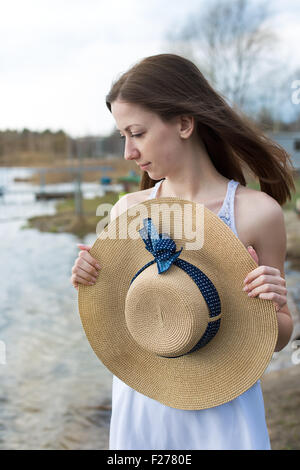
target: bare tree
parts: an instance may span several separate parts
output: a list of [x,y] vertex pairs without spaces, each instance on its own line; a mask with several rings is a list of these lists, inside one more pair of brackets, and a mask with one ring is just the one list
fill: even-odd
[[259,121],[268,115],[273,122],[272,128],[273,132],[277,132],[288,125],[287,121],[297,121],[297,116],[299,116],[299,105],[294,104],[292,100],[292,84],[300,75],[300,69],[290,69],[289,65],[280,63],[276,66],[272,67],[269,71],[264,73],[261,77],[257,77],[257,83],[255,87],[256,92],[252,100],[249,99],[251,114],[255,115]]
[[249,95],[249,89],[255,81],[253,76],[257,70],[268,67],[270,53],[275,46],[277,38],[266,22],[272,16],[267,1],[261,1],[258,5],[245,0],[215,0],[203,6],[200,11],[189,16],[181,28],[175,32],[170,30],[166,36],[168,43],[172,42],[173,52],[178,47],[186,53],[199,65],[200,69],[216,90],[223,94],[232,105],[245,109]]

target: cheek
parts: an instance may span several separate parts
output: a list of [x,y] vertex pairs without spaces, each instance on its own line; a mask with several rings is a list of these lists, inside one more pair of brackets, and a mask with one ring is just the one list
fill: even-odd
[[168,164],[172,164],[177,160],[176,150],[178,153],[178,144],[176,144],[176,140],[174,136],[163,132],[152,141],[150,145],[150,149],[154,159],[158,158],[162,162]]

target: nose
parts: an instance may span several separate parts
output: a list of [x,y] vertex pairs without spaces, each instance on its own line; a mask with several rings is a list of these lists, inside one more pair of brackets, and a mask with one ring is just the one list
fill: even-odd
[[124,156],[125,160],[134,160],[138,158],[139,158],[140,153],[139,151],[134,144],[134,142],[133,142],[128,139],[125,143]]

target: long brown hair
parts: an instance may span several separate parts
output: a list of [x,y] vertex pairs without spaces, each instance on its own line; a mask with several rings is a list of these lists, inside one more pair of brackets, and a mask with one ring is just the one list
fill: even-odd
[[[194,117],[196,130],[206,149],[217,171],[228,179],[233,179],[245,186],[246,182],[243,171],[246,165],[260,182],[261,190],[274,198],[282,206],[291,196],[290,190],[296,191],[293,176],[295,169],[292,165],[291,157],[281,146],[269,138],[247,117],[240,110],[232,109],[223,97],[214,90],[194,63],[183,57],[173,54],[161,54],[144,58],[121,76],[112,86],[106,98],[106,106],[111,112],[111,104],[117,99],[140,105],[157,114],[165,123],[177,115],[188,115]],[[147,189],[153,186],[156,181],[151,179],[147,172],[143,172],[139,190]]]

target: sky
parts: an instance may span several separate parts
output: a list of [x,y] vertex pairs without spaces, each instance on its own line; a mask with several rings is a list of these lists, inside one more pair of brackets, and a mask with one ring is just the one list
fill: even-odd
[[[165,38],[167,30],[175,30],[187,16],[208,4],[203,0],[90,0],[0,0],[0,130],[29,128],[37,131],[48,129],[55,131],[62,129],[74,137],[86,135],[108,135],[114,128],[115,123],[105,104],[105,97],[114,81],[124,72],[141,59],[150,55],[171,52]],[[299,45],[300,41],[300,2],[296,0],[269,0],[274,11],[273,26],[280,39],[279,56],[290,64],[300,65]],[[247,0],[254,3],[258,0]]]

